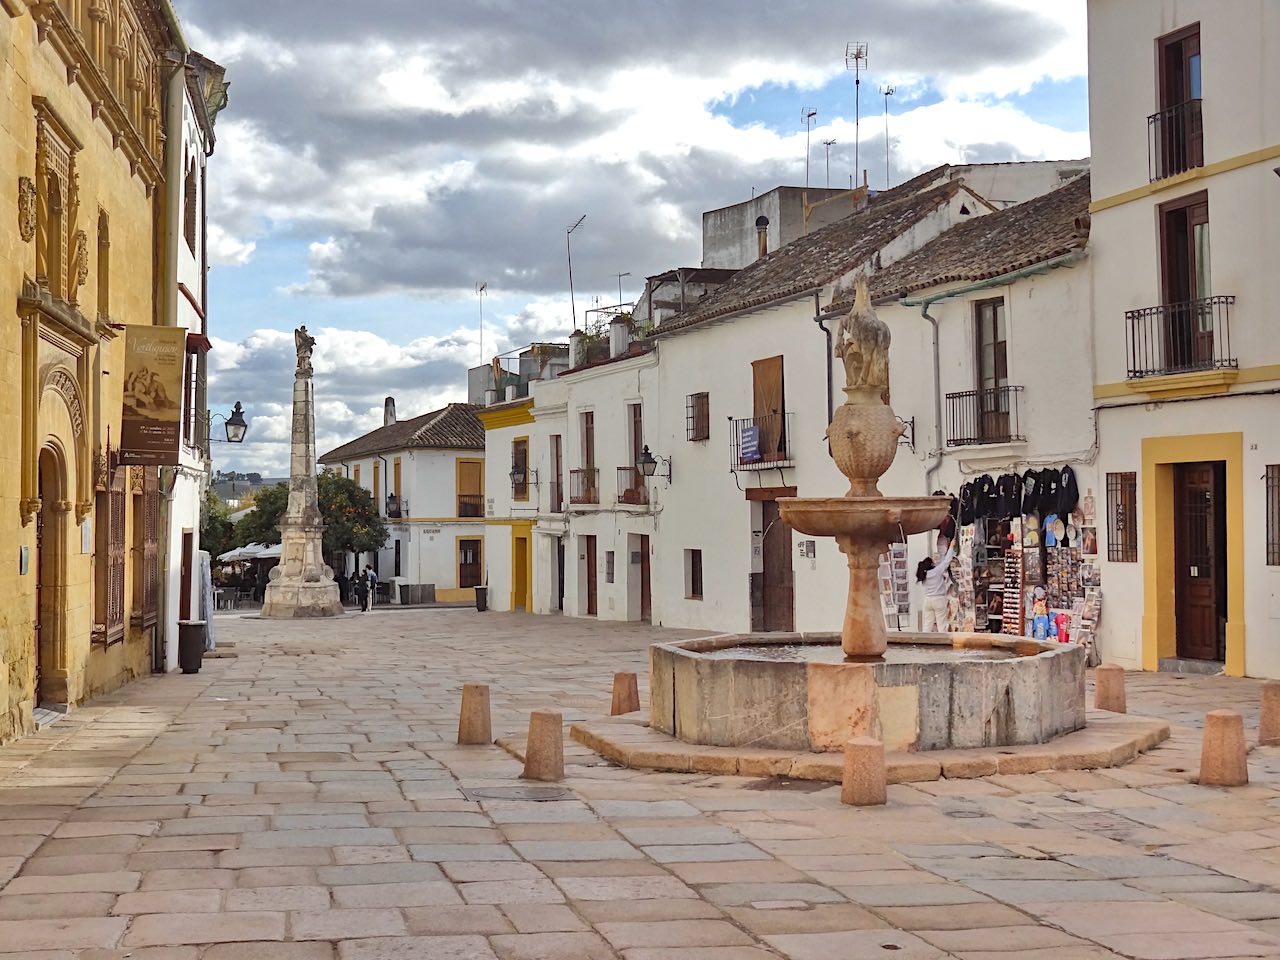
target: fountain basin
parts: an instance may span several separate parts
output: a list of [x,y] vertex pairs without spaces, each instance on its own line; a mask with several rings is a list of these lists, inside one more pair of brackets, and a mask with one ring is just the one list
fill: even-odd
[[936,528],[947,517],[950,507],[950,499],[941,497],[874,497],[784,498],[777,500],[782,520],[799,532],[812,536],[855,538],[872,543],[877,553],[883,551],[886,542],[899,539],[900,534],[922,533]]
[[851,736],[874,736],[890,751],[931,750],[1043,743],[1085,726],[1085,649],[1074,644],[1047,643],[988,634],[894,634],[883,663],[844,663],[838,634],[723,635],[651,646],[651,725],[688,743],[815,752],[840,750]]

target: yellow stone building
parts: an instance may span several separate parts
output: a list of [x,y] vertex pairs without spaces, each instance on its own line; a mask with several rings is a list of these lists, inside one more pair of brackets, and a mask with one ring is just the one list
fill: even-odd
[[119,466],[124,350],[121,326],[160,323],[165,211],[163,89],[182,68],[165,54],[185,46],[168,0],[0,0],[0,250],[0,601],[0,741],[32,730],[37,706],[64,709],[149,671],[157,611],[158,469]]

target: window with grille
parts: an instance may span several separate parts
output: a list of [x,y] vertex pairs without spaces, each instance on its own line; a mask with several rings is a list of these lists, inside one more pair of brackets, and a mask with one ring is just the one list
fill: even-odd
[[1266,494],[1266,563],[1270,566],[1280,566],[1280,465],[1268,465],[1265,472]]
[[458,588],[467,588],[479,586],[482,581],[482,541],[478,539],[464,539],[458,541]]
[[95,622],[94,641],[105,644],[123,641],[124,635],[126,546],[125,533],[126,486],[127,469],[119,466],[119,454],[115,451],[109,451],[106,487],[97,494],[95,514],[96,537],[95,574]]
[[688,441],[701,441],[708,440],[710,435],[710,422],[709,393],[703,392],[689,395],[686,400],[686,415],[687,437]]
[[1107,473],[1108,535],[1108,560],[1116,562],[1136,562],[1138,558],[1137,538],[1136,483],[1136,472]]
[[158,600],[159,580],[158,573],[159,519],[159,467],[138,467],[144,473],[141,493],[135,490],[133,544],[134,560],[132,619],[135,626],[144,629],[154,626],[158,619]]

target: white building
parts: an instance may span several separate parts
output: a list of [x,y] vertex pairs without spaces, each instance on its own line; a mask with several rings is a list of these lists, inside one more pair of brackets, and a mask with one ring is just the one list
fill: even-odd
[[223,68],[193,51],[187,51],[183,68],[176,71],[166,97],[168,141],[166,187],[164,315],[187,332],[187,357],[183,394],[183,426],[178,466],[162,468],[160,479],[160,576],[162,632],[153,654],[154,669],[175,670],[178,664],[178,621],[204,618],[201,593],[200,544],[201,513],[210,473],[210,425],[206,386],[207,352],[210,348],[208,315],[207,166],[215,146],[214,121],[227,99]]
[[455,404],[405,421],[397,420],[394,398],[386,398],[383,426],[320,456],[319,463],[350,478],[369,491],[389,530],[388,540],[380,551],[342,558],[349,575],[371,563],[381,582],[390,584],[391,602],[470,602],[475,600],[475,587],[482,584],[485,438],[474,404]]
[[1109,605],[1103,621],[1104,656],[1129,666],[1222,669],[1231,675],[1280,677],[1280,507],[1280,339],[1271,310],[1276,300],[1280,212],[1280,114],[1274,99],[1280,84],[1280,21],[1270,0],[1091,0],[1089,11],[1090,119],[1093,146],[1092,259],[1094,264],[1093,331],[1100,446],[1099,530],[1107,595],[1129,599]]
[[[886,270],[956,224],[994,214],[993,205],[942,169],[875,197],[863,209],[768,255],[721,284],[684,315],[665,320],[641,343],[627,344],[625,324],[615,324],[610,358],[581,365],[574,347],[573,368],[552,382],[535,382],[530,397],[483,410],[489,463],[488,574],[493,605],[622,620],[651,619],[664,625],[734,631],[832,630],[843,606],[845,562],[832,541],[798,544],[778,518],[779,497],[839,495],[843,481],[828,457],[824,435],[835,393],[828,340],[816,321],[858,273]],[[932,376],[927,352],[911,356],[909,347],[897,366],[896,402],[929,395]],[[511,464],[524,462],[526,483],[509,497]],[[637,474],[647,449],[656,475],[646,483]],[[1009,193],[1019,189],[1017,167],[1008,167],[1009,183],[996,179]],[[917,478],[897,480],[916,493],[924,484],[922,466]],[[924,323],[913,310],[908,326],[915,337]]]

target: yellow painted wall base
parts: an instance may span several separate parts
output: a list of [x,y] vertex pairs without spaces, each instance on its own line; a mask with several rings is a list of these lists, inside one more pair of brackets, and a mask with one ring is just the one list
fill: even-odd
[[436,601],[442,603],[475,603],[475,588],[437,588],[436,593]]

